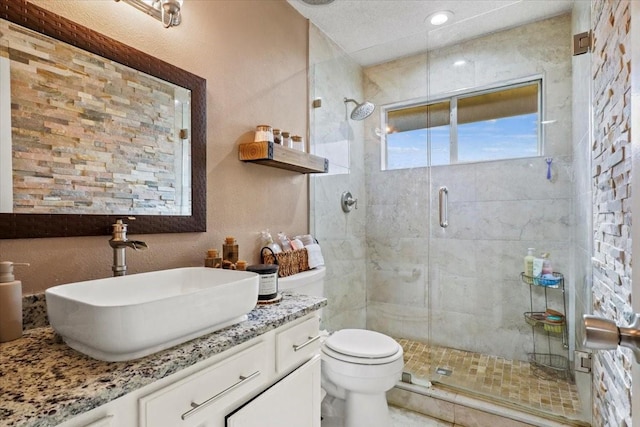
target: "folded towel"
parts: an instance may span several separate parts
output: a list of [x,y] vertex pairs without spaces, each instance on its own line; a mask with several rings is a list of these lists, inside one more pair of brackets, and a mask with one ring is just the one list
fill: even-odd
[[306,251],[307,249],[309,267],[312,269],[324,265],[324,259],[321,250],[320,246],[317,244],[312,244],[305,246]]
[[306,246],[316,243],[314,238],[310,235],[308,234],[306,235],[296,236],[296,240],[297,239],[301,240],[305,247]]

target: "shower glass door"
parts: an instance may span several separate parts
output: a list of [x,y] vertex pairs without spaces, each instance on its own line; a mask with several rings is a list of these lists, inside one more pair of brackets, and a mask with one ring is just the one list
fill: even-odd
[[[570,362],[573,346],[573,315],[569,312],[571,293],[569,288],[574,270],[574,231],[571,78],[571,16],[566,14],[430,51],[427,56],[427,77],[428,99],[449,103],[448,142],[439,140],[438,119],[428,120],[427,146],[430,151],[427,179],[431,209],[428,218],[429,250],[426,295],[430,332],[426,353],[428,380],[437,387],[497,401],[504,401],[526,410],[562,418],[580,419],[582,408],[577,388],[573,382]],[[523,260],[528,248],[534,248],[534,255],[550,254],[554,270],[566,278],[559,289],[548,289],[522,280]],[[556,325],[536,321],[548,314],[550,309],[572,322]]]

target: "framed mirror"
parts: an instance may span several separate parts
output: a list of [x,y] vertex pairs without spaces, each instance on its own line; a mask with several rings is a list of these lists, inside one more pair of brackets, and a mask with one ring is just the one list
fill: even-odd
[[[0,238],[4,239],[104,235],[111,234],[111,225],[117,218],[135,216],[137,220],[130,223],[130,234],[206,231],[206,80],[22,0],[0,0],[0,120],[4,133],[0,130]],[[7,135],[7,121],[11,121],[11,132]]]

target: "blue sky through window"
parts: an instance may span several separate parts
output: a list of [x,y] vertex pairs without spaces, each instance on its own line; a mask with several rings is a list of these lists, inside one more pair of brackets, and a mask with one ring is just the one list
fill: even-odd
[[[538,113],[523,115],[458,125],[458,163],[538,156]],[[398,169],[428,166],[428,154],[427,150],[429,139],[431,146],[431,165],[450,165],[450,137],[449,126],[441,126],[434,128],[392,133],[387,135],[387,169]]]

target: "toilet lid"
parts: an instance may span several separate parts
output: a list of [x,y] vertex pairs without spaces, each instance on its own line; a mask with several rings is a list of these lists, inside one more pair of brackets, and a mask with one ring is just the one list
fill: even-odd
[[397,353],[400,346],[395,340],[383,334],[373,331],[358,329],[344,329],[336,332],[329,337],[325,342],[325,346],[332,350],[345,355],[363,358],[383,358],[391,356]]

